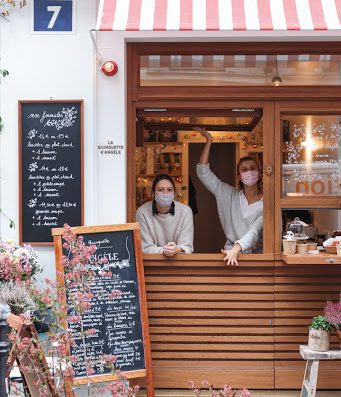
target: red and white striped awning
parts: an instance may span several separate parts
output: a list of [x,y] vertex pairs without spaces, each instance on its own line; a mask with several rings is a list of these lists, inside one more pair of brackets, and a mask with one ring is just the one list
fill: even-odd
[[100,0],[96,30],[109,31],[115,30],[126,31],[223,31],[243,30],[247,31],[282,30],[341,30],[341,0]]
[[141,68],[152,69],[168,68],[169,69],[196,69],[201,68],[210,69],[239,68],[246,68],[267,67],[273,69],[276,60],[281,68],[290,66],[292,68],[296,67],[294,63],[301,62],[317,62],[319,68],[329,68],[331,63],[335,63],[339,69],[341,59],[341,55],[322,55],[303,54],[299,55],[141,55],[140,62]]

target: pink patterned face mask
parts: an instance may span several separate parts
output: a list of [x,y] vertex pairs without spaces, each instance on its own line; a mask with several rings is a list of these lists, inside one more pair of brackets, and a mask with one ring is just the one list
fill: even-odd
[[248,186],[252,186],[256,184],[258,182],[259,178],[258,171],[246,171],[241,174],[241,179],[244,184]]
[[167,207],[171,205],[174,199],[174,194],[173,192],[171,193],[156,193],[155,196],[155,200],[157,204],[161,207]]

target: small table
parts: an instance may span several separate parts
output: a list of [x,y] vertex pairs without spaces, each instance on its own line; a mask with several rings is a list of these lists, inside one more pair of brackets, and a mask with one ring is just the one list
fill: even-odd
[[318,374],[319,364],[319,360],[334,360],[341,359],[341,350],[331,350],[324,352],[320,352],[314,351],[308,348],[308,346],[300,345],[300,353],[303,359],[307,361],[306,366],[300,397],[316,397],[316,389]]

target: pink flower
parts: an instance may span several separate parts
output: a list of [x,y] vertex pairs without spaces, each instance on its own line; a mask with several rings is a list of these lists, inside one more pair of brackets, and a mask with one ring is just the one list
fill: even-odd
[[98,330],[94,328],[91,328],[86,330],[85,329],[84,334],[88,336],[92,336],[97,334]]
[[249,391],[245,388],[243,388],[242,391],[241,397],[252,397],[251,392]]
[[122,292],[118,290],[112,290],[109,297],[111,298],[115,298],[120,297],[122,296]]
[[68,316],[68,322],[71,323],[79,323],[81,319],[81,316],[77,315],[73,315],[75,316]]

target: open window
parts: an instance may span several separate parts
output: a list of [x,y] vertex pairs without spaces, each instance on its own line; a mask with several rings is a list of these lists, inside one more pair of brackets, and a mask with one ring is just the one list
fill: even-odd
[[136,209],[152,198],[152,182],[155,175],[165,173],[171,176],[174,180],[176,188],[176,195],[175,199],[190,206],[193,212],[194,220],[194,253],[218,253],[224,245],[226,238],[219,219],[215,197],[203,185],[198,178],[196,172],[196,166],[198,162],[206,140],[192,128],[197,127],[203,127],[211,133],[213,140],[210,156],[210,168],[216,174],[218,178],[232,186],[238,188],[237,171],[237,165],[240,158],[247,156],[254,158],[260,166],[262,173],[264,160],[263,153],[264,136],[263,113],[263,108],[245,107],[232,107],[228,109],[187,109],[141,108],[136,111],[136,149],[135,153],[136,165]]

